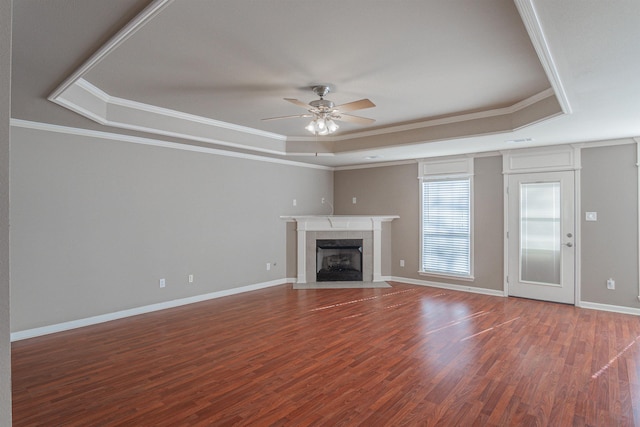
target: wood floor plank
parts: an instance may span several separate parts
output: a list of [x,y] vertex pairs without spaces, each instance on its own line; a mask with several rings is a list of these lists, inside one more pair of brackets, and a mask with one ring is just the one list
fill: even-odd
[[513,298],[503,298],[395,283],[388,289],[295,290],[288,284],[12,343],[13,415],[14,426],[211,426],[340,426],[409,426],[462,425],[505,426],[515,425],[640,426],[640,317],[587,310],[565,305]]

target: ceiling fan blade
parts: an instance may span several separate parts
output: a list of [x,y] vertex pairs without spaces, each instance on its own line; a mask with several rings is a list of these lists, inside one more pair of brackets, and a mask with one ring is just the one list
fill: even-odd
[[375,122],[375,119],[366,118],[358,116],[356,116],[345,114],[340,114],[339,116],[335,118],[337,120],[355,123],[363,125],[371,124]]
[[293,115],[283,116],[267,118],[260,119],[263,121],[278,120],[282,119],[297,118],[309,118],[313,116],[310,114],[302,114],[300,115]]
[[311,106],[310,105],[296,99],[286,98],[283,99],[303,108],[307,109],[307,110],[311,108]]
[[335,109],[341,112],[353,111],[358,110],[375,107],[376,106],[373,102],[368,99],[360,99],[362,100],[355,101],[340,105],[336,106]]

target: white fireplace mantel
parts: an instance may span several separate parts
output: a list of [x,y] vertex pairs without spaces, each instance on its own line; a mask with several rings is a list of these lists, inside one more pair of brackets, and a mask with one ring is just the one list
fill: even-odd
[[297,224],[297,283],[307,283],[307,264],[307,232],[316,231],[330,232],[357,231],[373,231],[373,281],[376,282],[382,281],[381,267],[382,261],[381,257],[382,249],[382,223],[391,221],[400,217],[395,215],[305,215],[303,216],[283,216],[280,218],[290,221],[295,221]]

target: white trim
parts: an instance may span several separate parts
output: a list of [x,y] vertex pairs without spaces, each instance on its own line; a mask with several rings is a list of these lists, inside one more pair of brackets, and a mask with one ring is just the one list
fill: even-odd
[[115,105],[159,115],[170,117],[192,122],[199,123],[211,126],[264,137],[281,141],[286,141],[286,136],[275,133],[239,125],[218,120],[165,108],[121,98],[111,97],[109,103]]
[[[582,281],[581,276],[581,270],[582,266],[581,261],[582,253],[581,246],[582,226],[581,185],[581,168],[574,170],[574,255],[574,298],[575,296],[574,304],[578,307],[578,303],[581,299],[581,285]],[[581,165],[581,150],[575,146],[575,154],[578,159],[578,161]]]
[[[197,136],[181,132],[175,132],[152,127],[146,127],[109,119],[109,106],[114,106],[145,113],[149,115],[171,118],[204,124],[208,126],[259,136],[280,141],[293,142],[317,142],[317,137],[287,137],[283,135],[191,114],[117,97],[111,96],[97,87],[82,78],[74,75],[75,80],[65,86],[63,91],[57,90],[47,99],[101,124],[199,140]],[[393,126],[375,130],[354,132],[344,135],[324,136],[323,140],[329,142],[337,142],[366,137],[407,131],[488,118],[512,114],[553,95],[552,89],[547,89],[541,92],[508,107],[436,119],[430,119],[423,121],[409,124]],[[74,87],[89,95],[105,104],[105,114],[101,116],[91,111],[83,105],[88,99],[82,98],[72,100]],[[259,149],[250,145],[242,146],[248,149]],[[221,144],[225,141],[213,141]],[[527,126],[535,122],[523,126]]]
[[[129,100],[110,96],[84,79],[79,79],[76,83],[68,88],[65,92],[50,100],[55,103],[103,125],[126,129],[203,142],[278,155],[286,155],[286,137],[273,133],[236,125],[212,119]],[[232,142],[222,138],[211,137],[216,130],[229,131],[239,134],[230,136],[239,139],[246,139],[246,135],[252,135],[261,138],[265,138],[268,142],[281,144],[281,147],[265,148],[249,143]],[[175,123],[171,124],[172,120],[180,120],[180,125],[193,124],[197,126],[188,126],[189,132],[175,130]],[[149,125],[142,125],[136,124],[136,120],[142,120],[147,123],[156,123]],[[92,110],[90,106],[100,105],[99,110]]]
[[584,142],[574,143],[570,144],[571,146],[582,149],[595,148],[616,146],[636,143],[640,141],[640,137],[629,137],[631,138],[626,138],[606,140],[598,140],[590,142]]
[[[315,137],[292,137],[234,124],[112,96],[84,80],[84,76],[124,42],[164,10],[174,0],[155,0],[96,51],[80,67],[75,70],[48,96],[49,100],[101,124],[120,128],[154,133],[162,135],[281,155],[286,155],[286,148],[266,148],[261,145],[266,142],[317,142]],[[408,131],[508,115],[512,115],[548,98],[555,97],[564,113],[571,113],[571,108],[539,20],[532,0],[514,0],[542,65],[551,83],[551,87],[507,107],[434,119],[428,119],[414,123],[354,132],[343,135],[322,138],[328,143]],[[208,127],[185,132],[183,124],[175,121],[200,124]],[[550,114],[516,128],[517,129],[554,117],[557,113]],[[245,135],[253,135],[266,141],[244,141]],[[235,142],[231,142],[224,131],[237,133]],[[211,138],[211,130],[224,133],[219,137]],[[146,125],[135,124],[140,119],[147,121]],[[97,105],[101,106],[97,112],[91,108]]]
[[507,296],[502,291],[477,287],[462,285],[445,283],[428,281],[399,277],[392,276],[389,281],[404,283],[422,286],[426,286],[438,288],[479,294],[502,297]]
[[105,92],[89,82],[83,78],[79,78],[74,84],[78,86],[87,92],[105,103],[113,102],[111,101],[115,100],[119,100],[122,98],[116,98],[109,95]]
[[252,154],[242,153],[212,148],[166,141],[123,134],[85,129],[24,120],[12,118],[9,125],[16,127],[74,135],[132,143],[146,145],[196,152],[250,160],[323,170],[333,171],[332,167],[325,166],[306,163],[283,159],[273,158]]
[[[435,161],[435,159],[442,159],[443,157],[433,157],[431,158],[425,158],[405,160],[384,162],[385,161],[374,163],[362,164],[358,165],[340,166],[334,167],[334,171],[353,170],[375,168],[393,166],[399,166],[413,164],[423,161]],[[500,156],[503,154],[498,151],[487,151],[485,152],[481,152],[465,154],[464,157],[476,159],[479,158]],[[287,153],[287,155],[291,155],[291,153]],[[453,157],[461,157],[457,155]],[[451,156],[444,156],[449,157]]]
[[418,162],[417,160],[413,159],[411,160],[394,161],[388,162],[383,162],[364,164],[359,165],[343,166],[339,166],[334,168],[335,171],[355,170],[362,169],[374,168],[392,166],[398,166],[403,165],[414,164]]
[[509,175],[503,173],[503,271],[504,284],[503,291],[505,296],[509,295],[509,244]]
[[580,151],[577,146],[569,145],[557,145],[509,150],[503,151],[503,174],[514,174],[565,171],[574,171],[581,168]]
[[[638,239],[638,273],[638,294],[637,298],[640,302],[640,233],[636,236]],[[637,169],[638,191],[637,197],[638,199],[638,230],[640,230],[640,170]],[[637,154],[636,168],[640,167],[640,138],[633,138],[636,143],[636,156]]]
[[382,259],[382,225],[381,221],[373,221],[372,227],[373,229],[373,282],[382,282],[383,280],[381,273]]
[[296,230],[297,234],[297,283],[307,283],[307,232],[329,231],[330,232],[353,231],[372,231],[372,270],[374,282],[383,281],[381,273],[382,257],[382,222],[389,222],[400,217],[396,215],[301,215],[297,216],[281,216],[280,218],[286,221],[296,220],[297,224]]
[[[420,269],[417,274],[443,277],[468,281],[474,281],[475,255],[475,215],[474,211],[475,207],[474,201],[475,197],[474,170],[474,156],[457,156],[442,160],[422,160],[417,164],[419,165],[418,178],[420,181],[419,190],[420,214],[419,265]],[[448,180],[454,180],[459,179],[469,180],[469,224],[470,228],[469,245],[469,275],[465,276],[443,273],[438,273],[422,270],[424,263],[424,231],[423,227],[424,223],[424,183]]]
[[[393,276],[385,280],[390,281],[415,285],[433,287],[443,289],[480,294],[499,297],[509,297],[506,293],[496,290],[462,285],[425,281],[401,277]],[[580,301],[578,307],[588,309],[592,309],[601,311],[614,312],[623,314],[640,315],[640,308],[626,307],[582,301]]]
[[421,160],[419,163],[419,177],[425,180],[435,180],[451,178],[468,177],[473,176],[474,172],[474,158],[471,156],[453,157],[452,158],[432,160]]
[[155,0],[119,31],[106,43],[99,48],[96,52],[77,69],[59,86],[54,90],[48,98],[51,101],[58,97],[87,73],[103,59],[134,34],[166,7],[174,1],[172,0]]
[[[106,103],[111,105],[120,106],[128,109],[146,112],[151,114],[169,117],[211,126],[264,137],[284,141],[287,139],[285,136],[271,132],[264,131],[252,128],[192,114],[153,105],[127,99],[111,96],[89,82],[81,78],[75,83],[80,87],[93,96]],[[113,125],[127,125],[125,123],[113,122],[108,120],[108,116],[103,118],[105,123]],[[184,133],[185,137],[190,136]]]
[[579,308],[592,309],[602,311],[612,312],[624,314],[628,314],[640,316],[640,308],[627,307],[597,303],[582,301],[580,301]]
[[[326,139],[330,141],[340,141],[407,131],[457,123],[502,116],[512,114],[554,95],[553,89],[549,88],[528,98],[507,107],[465,114],[451,116],[435,119],[429,119],[408,124],[393,126],[366,131],[358,131],[345,135],[333,136]],[[300,137],[298,138],[290,138],[289,141],[315,141],[314,137]],[[546,117],[535,122],[529,123],[519,128],[522,128],[550,117]]]
[[154,304],[90,317],[21,331],[11,333],[11,342],[16,341],[88,326],[133,316],[167,309],[204,301],[261,289],[274,286],[290,283],[288,278],[283,280],[276,280],[260,283],[189,297]]
[[422,276],[426,276],[445,279],[465,281],[466,282],[471,282],[475,281],[475,277],[472,275],[468,276],[464,276],[449,274],[437,273],[426,271],[418,271],[417,274]]
[[535,50],[555,93],[557,100],[565,114],[572,114],[572,109],[557,68],[548,44],[540,21],[533,0],[514,0],[516,6],[528,33]]
[[[509,295],[509,228],[510,216],[509,207],[510,203],[509,196],[509,176],[519,176],[522,172],[534,174],[540,173],[573,172],[573,193],[574,213],[573,217],[574,227],[574,249],[573,288],[574,292],[573,305],[579,306],[581,291],[580,285],[581,281],[581,214],[580,198],[581,186],[581,150],[577,145],[560,146],[559,150],[549,150],[544,147],[518,150],[523,154],[514,156],[514,152],[510,151],[503,154],[503,209],[504,215],[503,234],[503,251],[504,289],[505,295]],[[517,156],[523,161],[518,168],[514,168],[513,158]],[[546,167],[544,162],[551,159],[552,166]],[[562,154],[567,155],[568,162],[563,162]],[[518,229],[513,231],[517,233]]]

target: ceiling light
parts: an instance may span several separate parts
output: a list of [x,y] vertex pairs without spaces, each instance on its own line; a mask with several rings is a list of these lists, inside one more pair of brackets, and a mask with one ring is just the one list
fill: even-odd
[[304,128],[310,132],[315,134],[316,132],[315,120],[313,120]]
[[325,136],[334,132],[339,128],[338,124],[325,112],[319,112],[314,114],[313,118],[309,124],[304,128],[315,135]]
[[336,131],[339,127],[333,120],[330,119],[326,121],[327,128],[330,134]]

